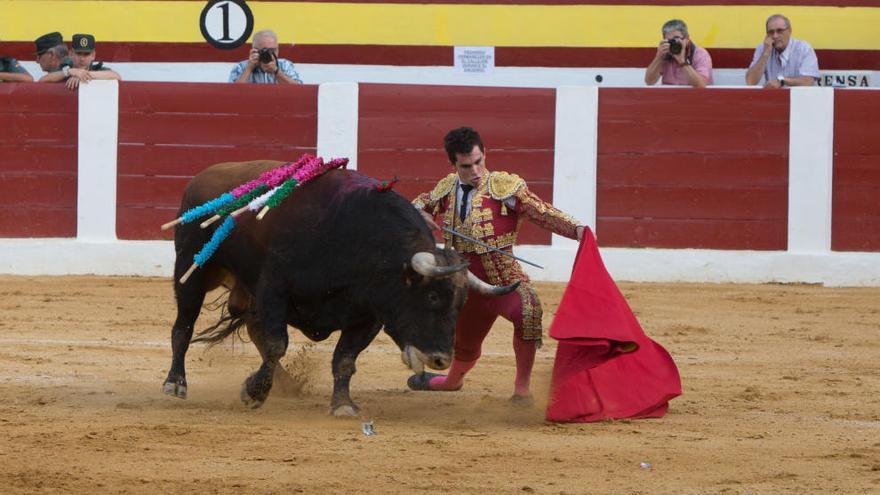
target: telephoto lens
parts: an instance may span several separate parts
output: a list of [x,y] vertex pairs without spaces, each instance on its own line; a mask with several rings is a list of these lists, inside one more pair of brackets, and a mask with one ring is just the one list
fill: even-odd
[[681,53],[683,47],[681,39],[677,38],[673,38],[668,41],[669,43],[669,53],[676,55]]

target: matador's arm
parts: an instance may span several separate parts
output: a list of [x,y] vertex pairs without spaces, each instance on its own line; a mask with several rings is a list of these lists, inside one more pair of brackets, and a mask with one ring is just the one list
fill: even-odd
[[543,228],[559,235],[572,239],[577,239],[577,229],[580,224],[576,219],[541,199],[526,187],[526,186],[522,186],[514,195],[517,202],[517,211],[534,223]]

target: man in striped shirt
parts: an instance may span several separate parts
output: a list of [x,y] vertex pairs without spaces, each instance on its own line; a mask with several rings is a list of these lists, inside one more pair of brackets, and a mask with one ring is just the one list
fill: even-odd
[[746,84],[755,85],[759,83],[763,76],[765,88],[776,88],[788,86],[814,86],[820,76],[815,52],[807,41],[791,38],[792,29],[788,18],[778,13],[769,17],[766,22],[766,36],[764,42],[756,48],[751,64],[746,75]]
[[230,74],[229,82],[236,83],[279,84],[299,84],[303,83],[292,62],[286,59],[279,58],[278,36],[271,30],[263,30],[254,34],[252,46],[248,60],[242,61],[233,68]]

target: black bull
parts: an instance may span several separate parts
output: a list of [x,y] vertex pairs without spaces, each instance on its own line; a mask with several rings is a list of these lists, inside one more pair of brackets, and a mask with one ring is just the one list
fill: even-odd
[[[331,361],[334,385],[330,411],[338,415],[354,415],[358,409],[350,397],[349,387],[357,358],[383,327],[403,353],[403,361],[419,372],[424,364],[435,369],[446,369],[451,361],[455,321],[469,288],[485,293],[505,294],[514,288],[488,286],[469,273],[461,257],[453,251],[437,249],[430,229],[409,202],[395,192],[376,190],[377,181],[351,171],[335,169],[294,190],[290,197],[258,222],[251,213],[240,216],[236,227],[209,261],[182,284],[180,279],[193,262],[193,257],[209,239],[214,228],[201,229],[198,221],[177,226],[175,234],[176,260],[174,274],[177,315],[172,331],[172,364],[163,390],[170,395],[186,398],[185,358],[206,293],[224,284],[231,289],[227,317],[196,340],[218,341],[244,325],[262,358],[262,366],[243,382],[241,399],[254,408],[265,402],[288,345],[287,324],[300,329],[310,340],[321,341],[337,330],[342,330]],[[280,166],[282,162],[261,161],[217,164],[196,176],[184,191],[181,213],[259,176],[264,171]]]

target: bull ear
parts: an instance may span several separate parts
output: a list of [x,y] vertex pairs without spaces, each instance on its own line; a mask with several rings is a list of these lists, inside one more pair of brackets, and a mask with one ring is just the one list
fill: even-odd
[[411,287],[414,283],[413,278],[414,272],[409,264],[410,263],[403,263],[403,279],[404,283],[407,287]]
[[415,286],[421,283],[425,280],[425,277],[416,272],[413,267],[408,261],[403,264],[403,281],[406,286],[409,287]]

